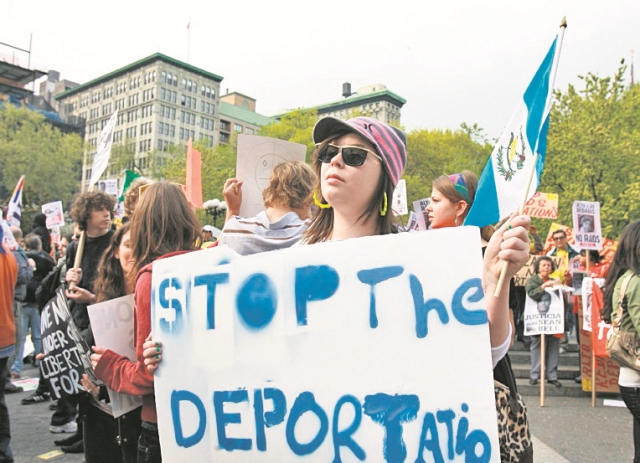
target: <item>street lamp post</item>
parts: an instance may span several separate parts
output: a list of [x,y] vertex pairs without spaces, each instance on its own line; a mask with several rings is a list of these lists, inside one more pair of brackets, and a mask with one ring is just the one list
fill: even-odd
[[205,210],[206,214],[213,216],[213,225],[217,228],[216,223],[218,216],[226,214],[227,207],[225,201],[221,201],[217,198],[207,201],[202,205]]

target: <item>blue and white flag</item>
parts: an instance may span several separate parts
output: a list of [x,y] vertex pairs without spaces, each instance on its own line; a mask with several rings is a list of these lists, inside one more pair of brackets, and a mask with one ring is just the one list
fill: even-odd
[[[494,148],[481,176],[473,204],[465,221],[465,225],[474,225],[480,227],[498,222],[515,211],[536,192],[543,170],[546,151],[546,139],[553,94],[553,88],[564,28],[556,38],[525,92],[512,117]],[[535,163],[535,173],[529,185],[528,179]]]
[[20,178],[11,196],[7,209],[7,217],[6,219],[9,224],[15,226],[20,227],[21,218],[22,202],[22,194],[24,183],[25,177],[23,174]]

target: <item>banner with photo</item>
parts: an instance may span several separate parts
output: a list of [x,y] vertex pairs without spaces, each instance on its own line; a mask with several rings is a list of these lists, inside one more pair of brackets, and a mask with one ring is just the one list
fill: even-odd
[[564,332],[564,304],[561,289],[545,288],[545,292],[539,302],[526,295],[524,318],[524,335],[527,336],[545,334],[556,334]]
[[573,220],[574,237],[576,246],[582,249],[594,249],[599,251],[603,248],[603,244],[600,217],[600,202],[574,201],[572,210]]

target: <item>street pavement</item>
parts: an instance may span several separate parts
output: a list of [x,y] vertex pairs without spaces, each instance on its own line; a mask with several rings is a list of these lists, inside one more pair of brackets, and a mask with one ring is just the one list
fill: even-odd
[[[546,397],[545,406],[541,408],[538,396],[525,396],[524,399],[527,406],[531,429],[534,436],[534,461],[545,463],[597,463],[610,462],[617,463],[633,461],[632,418],[625,407],[604,406],[602,402],[617,402],[610,397],[596,399],[596,407],[591,408],[591,397],[589,393],[585,393],[584,397],[562,397],[550,396]],[[83,454],[64,454],[52,460],[42,460],[38,456],[57,449],[53,442],[70,434],[53,434],[48,431],[52,412],[48,409],[51,402],[29,405],[21,405],[20,400],[32,392],[6,394],[10,415],[12,436],[11,445],[16,463],[27,463],[49,461],[76,463],[83,461]],[[37,378],[37,370],[27,363],[23,372],[23,377]]]

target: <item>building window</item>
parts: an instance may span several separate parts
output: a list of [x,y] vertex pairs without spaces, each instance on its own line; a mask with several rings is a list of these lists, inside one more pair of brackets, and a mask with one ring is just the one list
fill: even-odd
[[237,132],[242,133],[243,128],[242,125],[235,123],[234,126],[234,131]]

